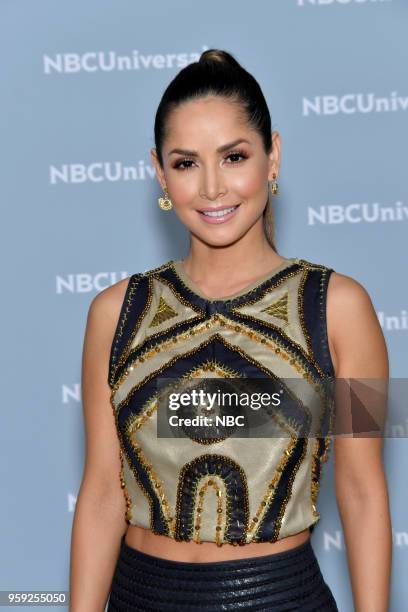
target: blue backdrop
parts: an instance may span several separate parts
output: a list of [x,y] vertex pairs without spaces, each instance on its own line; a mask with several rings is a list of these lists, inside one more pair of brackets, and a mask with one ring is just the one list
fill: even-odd
[[[58,2],[51,0],[3,0],[0,6],[1,107],[1,154],[3,298],[2,307],[4,372],[1,438],[2,503],[0,507],[1,542],[1,589],[67,589],[72,518],[83,469],[84,447],[80,385],[81,352],[88,306],[98,291],[128,275],[186,255],[189,235],[173,213],[161,213],[156,199],[161,193],[150,158],[155,110],[166,85],[185,64],[196,60],[204,49],[214,47],[228,49],[258,79],[269,105],[274,129],[282,136],[282,164],[279,178],[280,194],[274,201],[278,250],[284,256],[297,256],[327,265],[358,280],[369,290],[389,347],[391,377],[407,376],[407,258],[403,246],[407,238],[408,196],[406,175],[408,38],[407,33],[408,4],[403,0],[270,0],[219,2],[100,0]],[[406,471],[408,448],[405,436],[385,440],[385,460],[390,490],[393,528],[392,612],[407,609],[408,533]],[[333,496],[332,456],[326,467],[319,497],[320,522],[313,535],[313,544],[327,582],[344,612],[353,610],[342,529]]]

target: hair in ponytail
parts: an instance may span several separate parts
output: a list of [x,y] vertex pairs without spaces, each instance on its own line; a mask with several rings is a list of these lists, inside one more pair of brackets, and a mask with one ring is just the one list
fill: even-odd
[[[271,119],[268,107],[260,86],[254,77],[240,65],[238,61],[228,52],[218,49],[208,49],[202,53],[198,61],[188,65],[179,72],[166,88],[157,109],[154,126],[155,144],[159,163],[163,167],[162,146],[166,136],[166,122],[172,110],[182,103],[210,95],[220,96],[238,105],[243,111],[251,128],[257,130],[261,137],[265,151],[268,155],[272,151]],[[275,240],[275,227],[272,206],[272,194],[268,188],[268,198],[263,214],[265,235],[272,248],[276,251]]]

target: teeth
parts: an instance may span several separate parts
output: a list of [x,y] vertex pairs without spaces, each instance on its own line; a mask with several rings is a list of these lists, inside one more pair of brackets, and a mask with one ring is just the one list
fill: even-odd
[[229,213],[233,211],[237,206],[233,206],[233,207],[226,209],[225,209],[222,211],[208,211],[201,213],[207,216],[215,217],[219,217],[224,216]]

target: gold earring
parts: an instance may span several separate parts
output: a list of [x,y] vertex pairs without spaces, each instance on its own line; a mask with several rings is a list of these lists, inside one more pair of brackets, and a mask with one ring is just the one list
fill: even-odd
[[171,199],[168,197],[168,193],[167,188],[164,188],[164,191],[165,197],[159,197],[158,200],[159,205],[161,209],[167,211],[167,210],[171,210],[173,206]]
[[271,187],[271,191],[272,195],[277,195],[278,193],[278,184],[276,180],[276,175],[274,172],[273,177],[273,181]]

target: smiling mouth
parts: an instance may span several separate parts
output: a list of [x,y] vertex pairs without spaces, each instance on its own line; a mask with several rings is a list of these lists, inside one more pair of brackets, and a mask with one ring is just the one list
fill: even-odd
[[198,211],[201,215],[209,217],[223,217],[232,212],[241,205],[239,204],[236,205],[228,208],[212,210],[202,211]]

